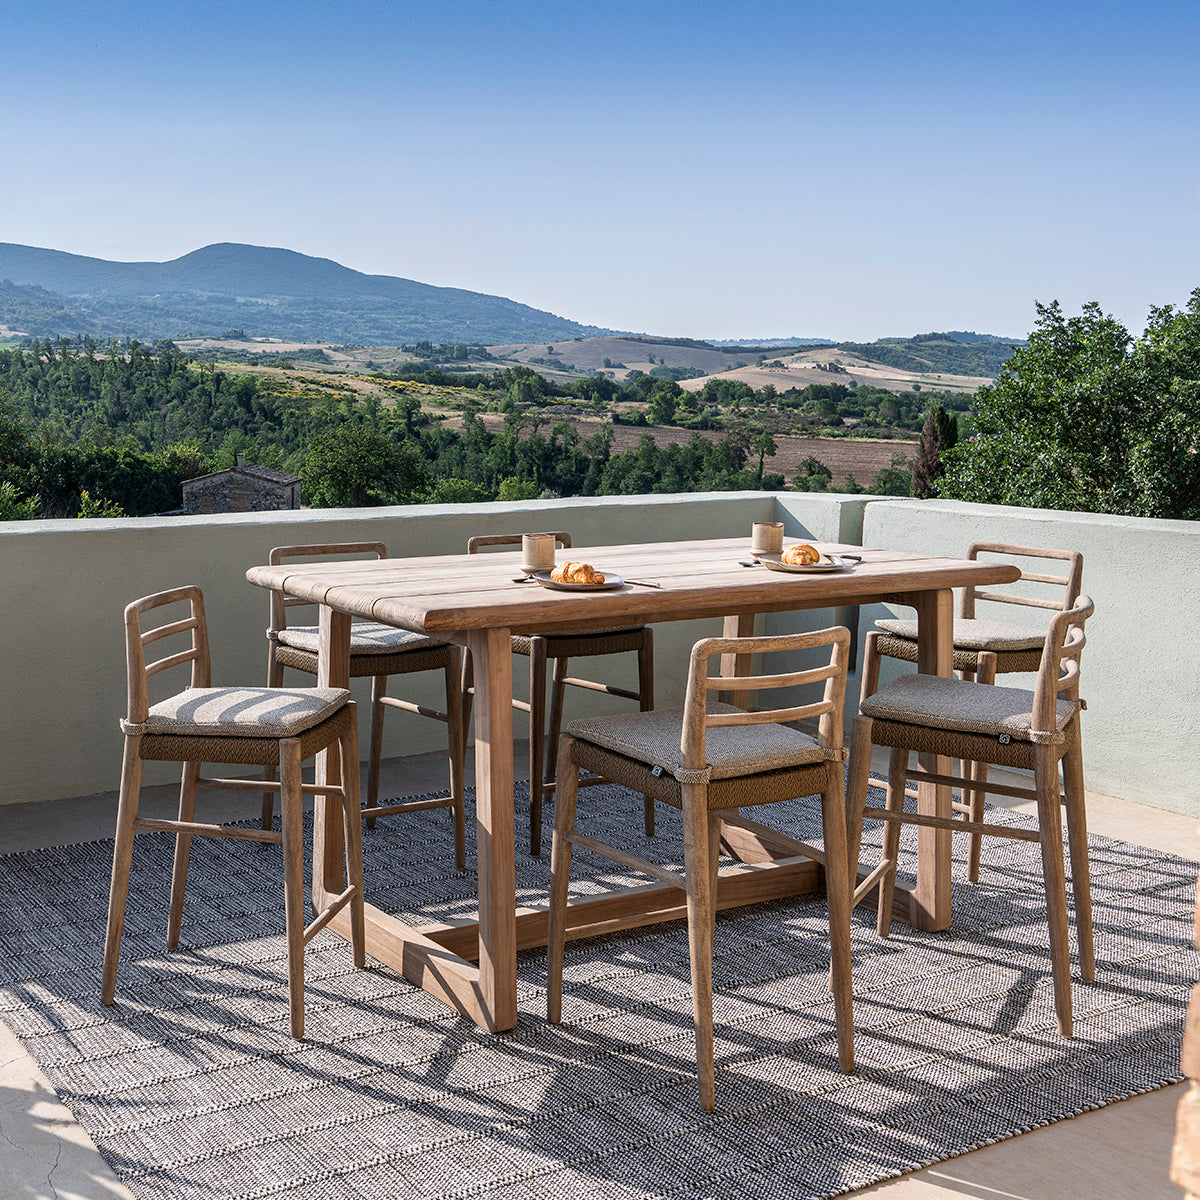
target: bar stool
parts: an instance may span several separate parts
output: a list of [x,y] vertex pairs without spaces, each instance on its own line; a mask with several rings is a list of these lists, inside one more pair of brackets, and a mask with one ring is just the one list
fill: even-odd
[[[457,867],[465,868],[464,782],[464,731],[461,686],[461,653],[459,647],[388,625],[359,621],[351,625],[350,676],[372,678],[371,726],[366,807],[361,811],[372,829],[378,816],[435,808],[451,809]],[[384,714],[387,708],[410,712],[448,725],[449,797],[380,805],[378,796]],[[284,666],[317,675],[319,627],[287,625],[288,609],[311,602],[271,591],[268,637],[268,687],[282,687]],[[389,676],[411,674],[439,669],[445,676],[446,709],[445,713],[387,694]],[[346,557],[366,553],[377,559],[388,558],[387,548],[381,541],[275,547],[270,553],[269,565],[278,565],[288,558]],[[273,811],[273,794],[263,792],[262,827],[269,830]]]
[[[653,630],[647,625],[531,635],[512,635],[512,653],[530,658],[530,702],[513,699],[513,707],[530,714],[530,850],[533,855],[540,855],[543,796],[555,792],[558,745],[567,685],[638,701],[640,712],[654,709]],[[567,675],[569,659],[610,655],[627,652],[637,653],[638,691]],[[483,547],[521,545],[522,533],[470,537],[466,553],[475,554]],[[469,654],[465,656],[463,683],[465,718],[469,718],[473,688],[473,670]],[[645,796],[643,814],[646,834],[654,835],[654,801]],[[545,710],[547,662],[553,662],[553,686],[548,725]],[[557,546],[568,550],[572,544],[570,534],[559,530],[553,534]],[[590,779],[588,784],[604,782]]]
[[[212,687],[209,644],[201,589],[185,586],[139,599],[125,608],[128,706],[122,725],[125,741],[101,990],[102,1003],[113,1004],[135,835],[138,831],[163,830],[177,834],[168,911],[167,945],[174,950],[178,945],[192,837],[200,835],[282,844],[291,1035],[300,1040],[304,1034],[304,945],[341,910],[349,905],[353,961],[360,968],[366,964],[356,708],[347,690],[334,688],[288,689]],[[339,796],[345,817],[346,888],[305,928],[304,919],[303,794]],[[266,785],[281,796],[281,832],[195,822],[197,789],[261,791]],[[183,763],[178,820],[147,819],[137,816],[144,761]],[[341,755],[343,786],[302,785],[301,763],[336,743]],[[256,780],[200,777],[203,762],[279,766],[281,782],[268,785]],[[191,683],[187,689],[153,706],[149,705],[148,679],[163,670],[191,662]],[[142,632],[143,615],[176,602],[189,604],[189,616]],[[145,647],[164,638],[190,633],[189,648],[147,664]]]

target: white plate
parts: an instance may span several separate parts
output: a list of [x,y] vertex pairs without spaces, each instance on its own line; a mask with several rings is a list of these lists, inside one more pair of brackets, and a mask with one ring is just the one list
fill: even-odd
[[770,570],[792,573],[824,573],[851,569],[852,563],[838,556],[825,556],[820,562],[808,565],[788,564],[774,558],[763,557],[759,560]]
[[598,584],[559,582],[552,579],[550,571],[538,571],[532,575],[541,586],[552,589],[574,591],[602,591],[613,590],[626,586],[623,578],[611,572],[602,572],[605,576],[605,583]]

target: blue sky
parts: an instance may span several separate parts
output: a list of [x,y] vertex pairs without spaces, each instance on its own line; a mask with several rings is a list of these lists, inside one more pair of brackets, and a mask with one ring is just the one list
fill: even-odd
[[1059,300],[1072,312],[1091,299],[1140,332],[1151,304],[1184,303],[1200,277],[1200,3],[857,2],[853,4],[644,0],[640,3],[422,0],[143,4],[66,2],[51,6],[5,5],[5,66],[0,75],[0,239],[122,260],[167,260],[218,240],[282,246],[362,270],[504,295],[585,323],[677,336],[730,337],[820,336],[863,339],[952,328],[1021,336],[1033,326],[1035,301]]

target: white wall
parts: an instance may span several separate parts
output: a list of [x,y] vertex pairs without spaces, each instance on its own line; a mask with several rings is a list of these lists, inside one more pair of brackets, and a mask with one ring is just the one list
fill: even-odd
[[[1098,604],[1083,661],[1087,784],[1099,791],[1178,811],[1197,814],[1197,787],[1191,780],[1200,745],[1194,702],[1200,655],[1189,629],[1200,590],[1200,524],[886,498],[755,492],[690,495],[587,498],[473,506],[429,506],[113,520],[0,523],[0,754],[0,805],[114,790],[118,783],[125,688],[122,611],[129,600],[188,582],[205,591],[213,646],[215,683],[256,682],[265,679],[267,596],[244,581],[246,568],[261,563],[275,544],[382,539],[395,557],[458,552],[473,533],[566,528],[580,546],[747,535],[753,520],[781,519],[788,536],[960,556],[972,539],[1081,549],[1085,555],[1084,588]],[[719,622],[672,622],[656,627],[656,693],[660,707],[680,702],[689,646],[698,638],[719,632]],[[385,749],[390,757],[444,746],[444,727],[411,715],[389,713]],[[857,609],[842,608],[770,615],[759,623],[766,633],[858,622]],[[432,676],[393,681],[393,691],[441,708],[438,680]],[[572,689],[570,713],[601,711],[621,702]],[[602,677],[630,686],[636,679],[633,655],[607,663]],[[174,774],[166,764],[147,764],[147,782],[164,782]],[[864,631],[883,609],[863,610]],[[303,686],[307,677],[289,672],[286,681]]]

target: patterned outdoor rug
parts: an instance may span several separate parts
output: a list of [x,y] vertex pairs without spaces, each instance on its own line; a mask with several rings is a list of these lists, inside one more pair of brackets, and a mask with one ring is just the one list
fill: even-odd
[[[1189,943],[1196,864],[1099,837],[1092,844],[1099,977],[1090,987],[1075,978],[1076,1038],[1068,1043],[1055,1033],[1037,845],[989,840],[980,884],[955,884],[953,930],[936,936],[901,929],[879,941],[870,914],[858,910],[854,933],[857,1075],[837,1071],[823,901],[813,897],[721,914],[716,939],[718,1113],[706,1116],[696,1102],[686,933],[682,922],[569,945],[563,1026],[545,1024],[543,952],[520,957],[520,1024],[508,1034],[488,1037],[382,966],[355,972],[345,943],[324,932],[307,956],[308,1042],[288,1037],[279,851],[253,843],[196,842],[180,952],[167,955],[163,935],[172,843],[168,834],[139,836],[115,1009],[97,999],[112,843],[104,842],[0,857],[0,936],[0,1016],[19,1036],[113,1167],[139,1197],[455,1198],[795,1198],[833,1196],[1176,1080],[1186,995],[1199,970]],[[384,819],[366,836],[369,897],[380,907],[465,915],[472,911],[473,874],[454,871],[445,809]],[[641,798],[611,786],[582,793],[594,829],[641,831]],[[539,903],[547,886],[548,862],[517,853],[520,900]],[[799,837],[814,837],[815,802],[773,807],[770,814]],[[619,884],[616,867],[577,852],[577,887]],[[679,850],[677,813],[660,807],[658,851]],[[519,815],[517,847],[529,844]]]

